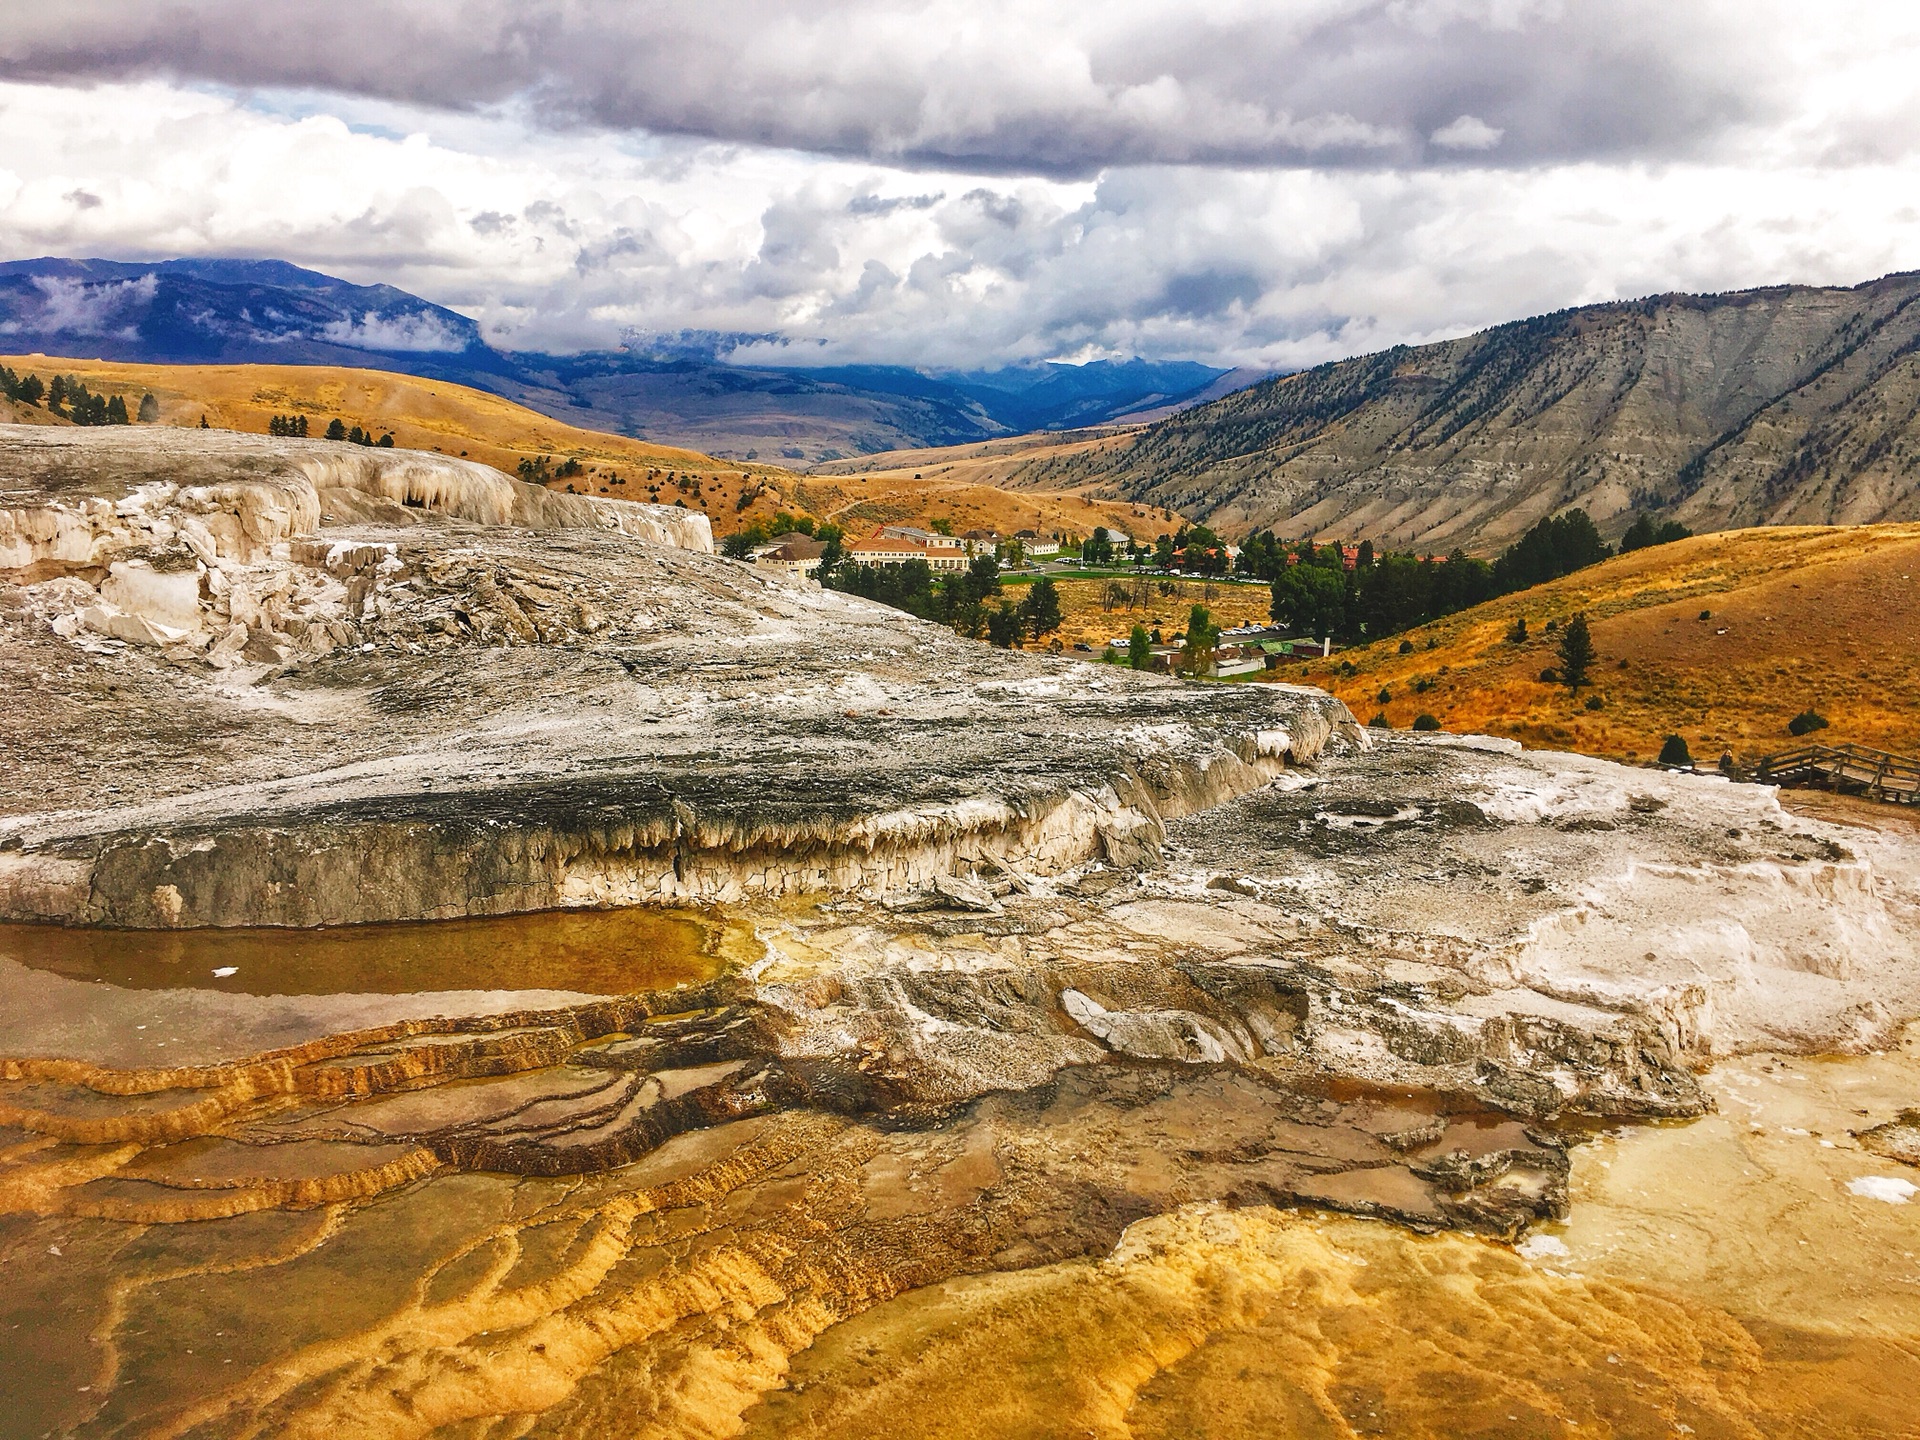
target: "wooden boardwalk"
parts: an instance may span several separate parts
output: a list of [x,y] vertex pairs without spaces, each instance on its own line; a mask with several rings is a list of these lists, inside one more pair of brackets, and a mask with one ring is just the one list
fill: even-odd
[[1777,785],[1835,789],[1897,803],[1920,803],[1920,760],[1852,744],[1831,745],[1811,744],[1763,758],[1759,767],[1759,779]]

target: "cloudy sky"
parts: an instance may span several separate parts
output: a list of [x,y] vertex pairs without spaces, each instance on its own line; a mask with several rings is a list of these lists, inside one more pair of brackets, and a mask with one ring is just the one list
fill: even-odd
[[1852,283],[1920,264],[1920,7],[1907,0],[1070,0],[328,0],[65,0],[52,6],[0,1],[0,257],[232,255],[283,258],[359,281],[388,281],[476,317],[498,345],[554,349],[609,346],[626,333],[701,329],[774,335],[752,358],[955,365],[1123,354],[1288,367],[1598,299],[1787,282]]

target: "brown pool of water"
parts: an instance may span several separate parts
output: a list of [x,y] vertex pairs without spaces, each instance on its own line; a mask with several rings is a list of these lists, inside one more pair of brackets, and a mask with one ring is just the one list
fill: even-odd
[[187,989],[266,996],[401,994],[450,991],[557,990],[610,995],[656,990],[710,979],[722,967],[715,926],[687,913],[633,908],[542,912],[498,917],[301,930],[264,928],[139,931],[0,924],[0,956],[40,970],[129,989]]

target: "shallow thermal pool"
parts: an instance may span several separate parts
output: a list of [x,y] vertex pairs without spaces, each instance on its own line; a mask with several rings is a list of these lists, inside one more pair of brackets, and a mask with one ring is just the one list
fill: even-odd
[[30,925],[0,925],[0,958],[66,977],[133,989],[193,989],[238,994],[293,996],[547,990],[606,996],[658,990],[711,978],[719,967],[708,924],[686,914],[630,907],[616,910],[573,910],[411,924],[381,924],[306,930],[260,928],[157,931],[83,929]]

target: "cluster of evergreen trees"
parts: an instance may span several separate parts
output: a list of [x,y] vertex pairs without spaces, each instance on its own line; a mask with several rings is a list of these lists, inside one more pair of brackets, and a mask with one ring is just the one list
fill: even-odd
[[[1573,510],[1538,522],[1491,564],[1456,549],[1444,559],[1398,553],[1376,554],[1370,541],[1361,543],[1353,569],[1349,570],[1339,546],[1287,545],[1268,533],[1250,538],[1240,557],[1241,572],[1272,580],[1271,617],[1299,632],[1351,642],[1392,635],[1506,594],[1558,579],[1613,555],[1585,510]],[[1643,515],[1630,533],[1655,534],[1654,544],[1684,536],[1666,533],[1679,526],[1656,526]]]
[[1655,522],[1649,514],[1641,513],[1623,536],[1620,546],[1620,553],[1624,554],[1641,549],[1690,538],[1693,532],[1675,521]]
[[[0,394],[7,399],[38,407],[44,402],[48,412],[83,426],[126,425],[132,422],[124,397],[96,394],[75,377],[55,375],[50,384],[44,384],[36,374],[19,375],[7,367],[0,366]],[[143,420],[150,418],[149,407],[157,409],[150,394],[141,403],[140,413]]]
[[37,407],[45,396],[45,386],[38,376],[30,373],[23,377],[7,367],[0,365],[0,396],[8,400],[20,402]]
[[871,566],[846,562],[820,572],[827,587],[867,598],[946,625],[962,635],[1010,648],[1029,638],[1036,642],[1059,629],[1063,618],[1057,586],[1050,578],[1036,579],[1018,605],[1004,597],[998,562],[991,554],[976,557],[965,572],[937,575],[925,560],[914,559],[898,565]]
[[270,418],[268,434],[276,436],[295,438],[306,438],[309,434],[309,419],[305,414],[283,416],[275,415]]
[[82,426],[126,425],[131,422],[124,398],[117,394],[111,397],[95,393],[75,377],[56,375],[48,387],[47,406],[49,412],[69,419]]
[[343,441],[368,447],[393,448],[394,438],[390,432],[384,434],[376,441],[371,432],[356,424],[349,429],[340,418],[335,418],[328,425],[324,437],[329,440]]

